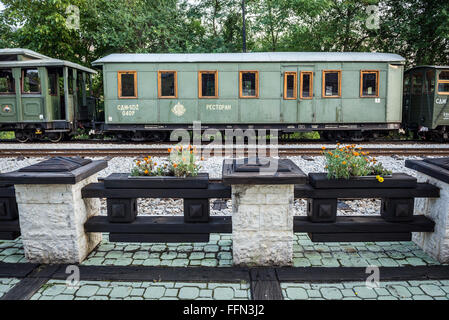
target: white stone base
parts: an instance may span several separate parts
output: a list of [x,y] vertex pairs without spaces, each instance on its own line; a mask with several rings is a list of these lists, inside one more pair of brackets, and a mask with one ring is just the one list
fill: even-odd
[[292,265],[293,253],[293,215],[294,185],[232,185],[233,217],[232,230],[233,248],[233,260],[235,265],[252,266],[287,266]]
[[81,189],[89,183],[98,182],[96,174],[74,185],[15,185],[17,203],[19,211],[20,225],[25,256],[30,262],[47,264],[54,263],[81,263],[87,256],[101,241],[101,233],[85,233],[83,224],[92,216],[100,213],[100,199],[81,199]]
[[414,214],[421,214],[427,216],[435,222],[435,228],[434,232],[427,232],[413,233],[412,240],[426,253],[435,259],[442,263],[449,263],[449,184],[428,176],[418,172],[418,182],[426,182],[434,185],[440,188],[440,198],[415,198],[415,210]]

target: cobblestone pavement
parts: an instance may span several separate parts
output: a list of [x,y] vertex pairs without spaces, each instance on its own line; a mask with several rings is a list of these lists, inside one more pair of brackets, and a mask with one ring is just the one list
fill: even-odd
[[449,279],[442,281],[406,281],[380,282],[378,288],[368,288],[364,282],[350,282],[327,284],[280,283],[285,300],[296,300],[301,299],[316,300],[320,300],[324,299],[329,300],[399,300],[449,300]]
[[17,239],[12,241],[0,240],[0,262],[8,263],[12,263],[27,262],[27,261],[24,256],[24,254],[22,242],[20,237]]
[[19,282],[19,279],[11,278],[0,278],[0,298],[6,293]]
[[[226,267],[232,266],[232,239],[230,234],[212,234],[209,243],[146,244],[126,243],[111,243],[107,241],[108,237],[104,235],[102,244],[82,263],[88,265],[133,265],[156,266],[193,266]],[[381,266],[430,265],[438,265],[437,261],[428,256],[412,242],[344,243],[312,243],[306,234],[296,234],[294,245],[294,267],[320,266],[331,267],[365,267],[371,265]]]
[[[88,257],[82,264],[87,265],[117,265],[121,266],[132,265],[155,266],[192,266],[225,267],[232,266],[232,238],[230,234],[211,234],[209,243],[171,243],[167,244],[133,243],[112,243],[108,241],[108,235],[104,234],[102,243]],[[365,267],[370,265],[383,266],[403,266],[410,265],[414,266],[435,265],[440,263],[427,255],[412,242],[381,242],[371,243],[367,242],[355,243],[312,243],[306,234],[296,233],[294,244],[294,258],[293,262],[295,267],[323,266],[328,267]],[[13,241],[0,241],[0,262],[14,263],[21,262],[27,262],[24,255],[21,239],[19,238]]]
[[65,281],[50,280],[30,299],[35,300],[120,300],[124,299],[131,300],[182,300],[186,299],[191,300],[246,300],[250,298],[250,289],[248,283],[198,283],[166,282],[132,282],[88,281],[80,281],[79,288],[73,288],[67,287]]

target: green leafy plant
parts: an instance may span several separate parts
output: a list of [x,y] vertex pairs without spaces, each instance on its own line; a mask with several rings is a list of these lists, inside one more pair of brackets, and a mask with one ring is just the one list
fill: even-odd
[[170,159],[159,164],[153,161],[153,159],[149,156],[142,159],[144,160],[136,160],[134,166],[131,171],[131,176],[171,176],[182,177],[197,176],[201,167],[197,162],[198,160],[196,154],[196,147],[188,146],[186,149],[181,146],[176,146],[178,147],[167,149],[170,154]]
[[333,150],[328,150],[324,147],[322,147],[325,160],[328,179],[348,179],[351,177],[375,175],[379,182],[383,182],[383,176],[390,175],[391,171],[385,169],[381,163],[377,162],[376,158],[369,156],[369,152],[364,152],[361,147],[357,147],[354,145],[341,146],[337,143],[337,147]]

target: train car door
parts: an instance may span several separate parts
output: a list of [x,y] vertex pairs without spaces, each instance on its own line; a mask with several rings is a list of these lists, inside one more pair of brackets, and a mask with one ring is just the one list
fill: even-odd
[[281,68],[281,86],[282,90],[281,97],[281,108],[282,118],[284,123],[310,123],[314,122],[314,104],[313,100],[314,94],[314,66],[293,65],[289,66],[286,65]]

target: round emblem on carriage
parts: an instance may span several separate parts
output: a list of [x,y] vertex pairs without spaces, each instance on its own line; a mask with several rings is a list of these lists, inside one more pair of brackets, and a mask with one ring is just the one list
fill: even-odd
[[183,105],[178,102],[171,110],[174,114],[178,116],[182,116],[186,111],[186,109]]
[[11,107],[8,105],[7,105],[3,107],[3,112],[8,113],[11,111]]

